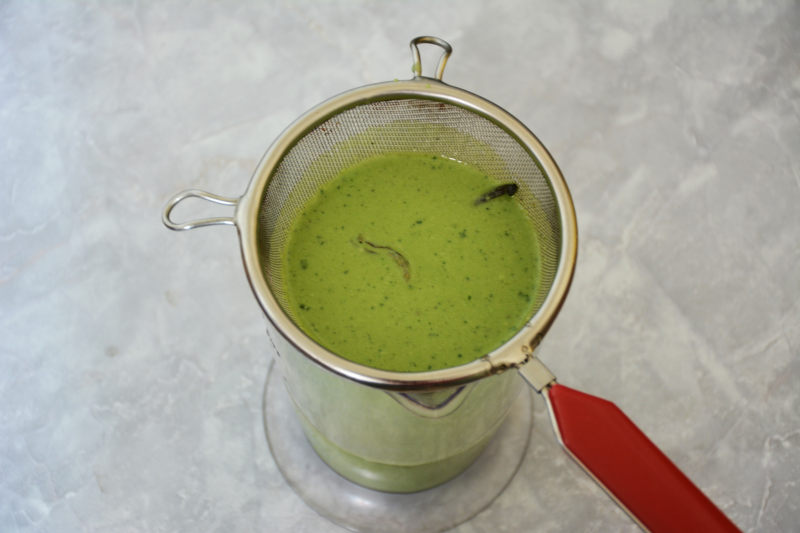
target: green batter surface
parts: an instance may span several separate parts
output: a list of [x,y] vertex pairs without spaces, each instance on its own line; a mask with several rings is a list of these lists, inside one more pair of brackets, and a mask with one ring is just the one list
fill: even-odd
[[539,282],[539,250],[533,225],[516,199],[506,195],[475,206],[476,198],[500,185],[474,167],[439,156],[397,152],[368,159],[346,170],[329,183],[305,206],[293,227],[283,256],[288,305],[297,325],[322,346],[354,362],[381,369],[405,372],[427,371],[464,364],[482,356],[508,340],[533,314],[535,288]]

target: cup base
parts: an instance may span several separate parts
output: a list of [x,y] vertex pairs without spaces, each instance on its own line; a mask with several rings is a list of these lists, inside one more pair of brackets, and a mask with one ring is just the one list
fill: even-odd
[[321,460],[307,440],[277,368],[271,362],[263,395],[263,414],[266,437],[274,460],[287,482],[306,504],[322,516],[341,526],[358,532],[407,533],[430,533],[444,531],[468,520],[490,505],[505,488],[514,476],[527,450],[532,424],[531,392],[527,389],[523,390],[514,402],[506,419],[475,462],[459,475],[447,482],[430,489],[413,493],[387,493],[369,489],[354,483],[339,475]]

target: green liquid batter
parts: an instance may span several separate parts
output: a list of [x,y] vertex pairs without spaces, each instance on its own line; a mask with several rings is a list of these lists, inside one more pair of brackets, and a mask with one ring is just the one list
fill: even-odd
[[526,213],[513,197],[503,196],[475,206],[475,199],[499,184],[472,166],[433,155],[397,152],[368,159],[348,168],[319,191],[295,221],[283,257],[289,309],[299,327],[319,344],[349,360],[380,369],[405,372],[426,371],[465,364],[495,349],[519,330],[534,313],[534,296],[539,280],[540,260],[536,233]]

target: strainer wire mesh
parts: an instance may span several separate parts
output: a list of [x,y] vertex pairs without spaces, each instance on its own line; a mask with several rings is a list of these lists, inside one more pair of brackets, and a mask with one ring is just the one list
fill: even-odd
[[540,283],[534,297],[535,309],[539,308],[549,292],[558,268],[561,238],[558,205],[549,181],[536,159],[517,138],[492,121],[474,111],[434,99],[412,98],[378,99],[338,111],[300,138],[284,156],[270,178],[261,200],[257,231],[258,255],[262,273],[280,306],[293,319],[285,290],[282,256],[292,225],[303,208],[324,184],[333,179],[343,170],[364,159],[390,152],[416,152],[446,157],[470,164],[500,182],[514,182],[520,185],[516,197],[528,215],[539,237],[540,257]]

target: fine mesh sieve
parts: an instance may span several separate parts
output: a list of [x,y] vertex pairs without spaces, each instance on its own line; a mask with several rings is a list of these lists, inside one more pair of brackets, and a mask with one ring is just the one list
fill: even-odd
[[[313,108],[290,125],[266,152],[242,198],[227,198],[197,190],[185,191],[170,199],[161,218],[170,229],[183,230],[214,224],[229,224],[238,227],[245,269],[256,297],[269,320],[294,347],[325,368],[360,383],[388,389],[429,390],[468,382],[525,364],[562,305],[573,274],[577,245],[576,221],[570,194],[558,167],[546,149],[524,125],[500,107],[468,91],[441,82],[445,62],[452,51],[448,43],[432,36],[412,40],[415,77],[410,80],[373,84],[348,91]],[[499,348],[469,364],[427,372],[399,373],[366,367],[346,360],[318,345],[296,326],[287,303],[282,255],[292,224],[308,201],[327,183],[343,170],[364,159],[390,152],[415,152],[447,157],[476,167],[499,182],[514,182],[519,186],[514,198],[523,206],[537,233],[540,250],[540,281],[533,297],[537,312],[520,331]],[[235,216],[176,223],[170,218],[172,209],[186,197],[197,197],[216,203],[236,206]],[[435,78],[422,76],[418,45],[424,43],[434,44],[444,49]]]
[[[469,92],[445,84],[440,79],[451,48],[444,40],[421,36],[411,41],[415,78],[366,86],[336,96],[303,114],[269,148],[241,198],[228,198],[197,190],[186,190],[169,199],[161,216],[165,225],[175,231],[210,225],[235,225],[239,233],[244,266],[254,293],[270,322],[268,326],[289,392],[313,447],[328,464],[348,479],[382,490],[405,492],[427,488],[447,480],[468,467],[499,425],[518,389],[505,370],[515,368],[527,383],[545,398],[557,438],[567,451],[644,530],[662,533],[674,531],[739,531],[733,523],[612,403],[562,385],[533,352],[558,313],[572,280],[577,250],[577,230],[573,205],[564,179],[549,153],[530,131],[502,108]],[[344,169],[364,159],[389,152],[418,152],[464,161],[502,182],[514,181],[519,189],[515,195],[538,232],[542,274],[535,300],[537,311],[521,330],[501,346],[477,360],[464,365],[418,373],[391,372],[355,364],[319,346],[297,327],[287,310],[281,255],[294,219],[318,190]],[[174,207],[189,196],[235,207],[234,215],[179,223],[170,218]],[[435,44],[444,50],[435,79],[422,76],[418,44]]]

